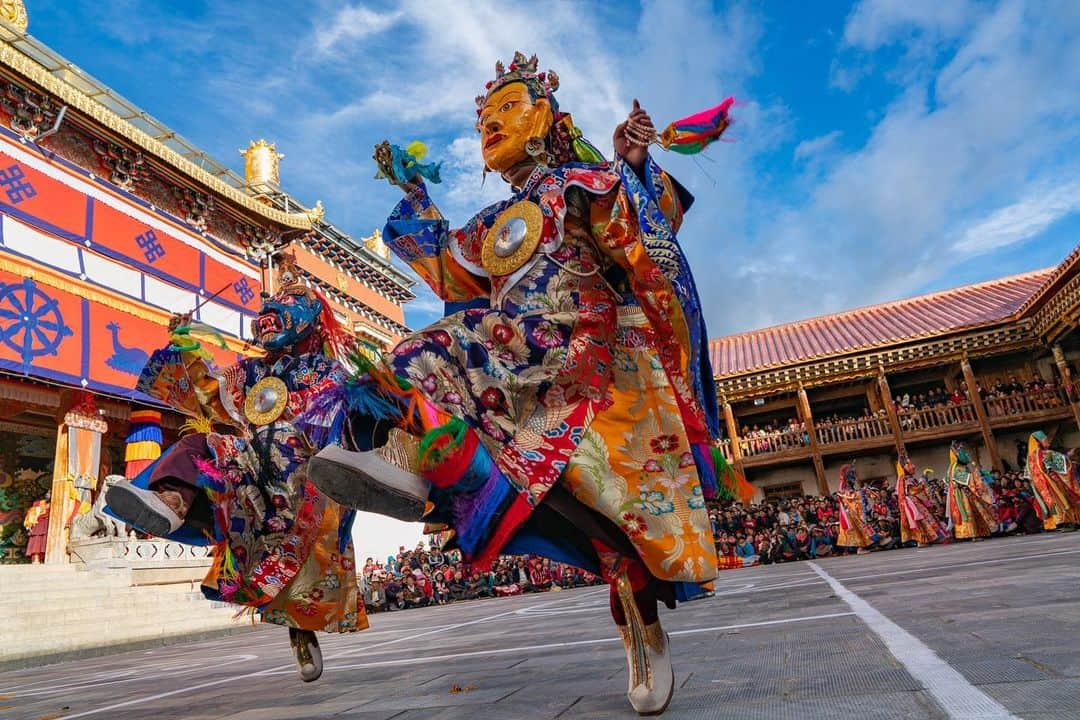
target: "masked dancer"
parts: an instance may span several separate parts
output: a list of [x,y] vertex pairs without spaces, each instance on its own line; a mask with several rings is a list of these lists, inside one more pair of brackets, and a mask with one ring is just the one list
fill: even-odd
[[1080,494],[1070,461],[1066,455],[1050,449],[1050,440],[1044,432],[1038,431],[1031,434],[1028,445],[1027,468],[1034,494],[1033,503],[1038,517],[1043,521],[1044,529],[1051,530],[1066,526],[1062,529],[1075,529],[1080,522]]
[[[312,467],[312,481],[344,504],[416,520],[428,506],[427,522],[452,527],[455,544],[474,566],[484,568],[502,552],[541,555],[601,573],[611,586],[611,611],[623,639],[629,667],[628,698],[636,712],[653,715],[665,710],[674,689],[670,641],[660,625],[656,604],[701,595],[701,585],[717,575],[717,558],[704,501],[708,495],[753,490],[732,474],[718,450],[719,418],[702,312],[694,282],[675,235],[693,198],[647,152],[657,135],[649,115],[636,104],[614,133],[615,160],[607,163],[556,102],[558,78],[518,52],[510,66],[499,65],[477,100],[476,132],[486,168],[509,184],[509,197],[480,211],[461,228],[452,229],[434,204],[423,178],[434,174],[398,148],[384,144],[375,153],[381,173],[405,192],[383,230],[387,244],[447,302],[483,301],[482,306],[458,311],[406,339],[346,389],[351,434],[371,450],[352,454],[333,448],[319,454]],[[717,135],[726,123],[726,108],[702,133]],[[355,415],[366,404],[367,423]]]
[[278,292],[265,299],[252,331],[266,356],[246,359],[221,371],[214,368],[188,315],[174,318],[170,345],[153,353],[138,380],[138,389],[189,416],[190,431],[134,480],[113,486],[106,495],[110,512],[149,534],[195,544],[213,544],[213,564],[201,587],[207,598],[251,607],[267,622],[287,626],[302,680],[311,682],[321,676],[322,660],[315,631],[348,632],[368,627],[363,605],[357,603],[357,582],[351,536],[353,512],[326,497],[309,482],[306,467],[310,456],[329,441],[329,417],[306,411],[310,398],[343,383],[347,374],[338,359],[349,353],[350,342],[323,296],[302,283],[290,257],[282,258]]
[[854,463],[841,466],[839,488],[836,494],[839,504],[839,531],[836,542],[837,546],[857,549],[857,554],[865,554],[873,543],[867,519],[866,502],[866,490],[859,484]]
[[970,456],[966,447],[962,442],[954,441],[950,448],[950,464],[947,476],[947,488],[946,509],[949,524],[956,539],[964,539],[981,540],[996,531],[998,526],[994,505],[994,498],[989,485],[982,477],[982,472]]
[[899,457],[897,465],[898,478],[896,491],[902,543],[916,542],[918,547],[924,547],[947,537],[946,528],[934,513],[934,504],[927,482],[915,476],[916,468],[906,453],[902,452]]

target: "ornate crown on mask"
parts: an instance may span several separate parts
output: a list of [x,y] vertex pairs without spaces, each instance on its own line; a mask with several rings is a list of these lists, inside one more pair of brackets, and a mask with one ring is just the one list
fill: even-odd
[[553,94],[559,88],[559,79],[555,71],[538,72],[538,59],[535,54],[528,58],[521,52],[515,52],[514,57],[508,68],[500,61],[495,65],[496,77],[485,84],[485,93],[476,97],[477,110],[478,114],[490,95],[500,88],[514,82],[523,82],[528,88],[533,98],[546,97],[550,103],[553,111],[558,108]]
[[312,299],[317,299],[313,290],[302,282],[302,275],[293,253],[283,253],[278,257],[277,270],[277,290],[275,294],[296,295],[305,295]]

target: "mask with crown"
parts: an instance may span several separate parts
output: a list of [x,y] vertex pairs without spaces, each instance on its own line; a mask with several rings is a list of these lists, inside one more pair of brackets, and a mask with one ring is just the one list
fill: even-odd
[[343,331],[324,297],[301,281],[301,275],[294,256],[286,254],[281,256],[278,263],[278,289],[272,296],[265,296],[259,315],[252,322],[252,333],[258,345],[271,354],[290,352],[322,351],[335,356],[342,354],[333,350],[341,347],[345,339]]

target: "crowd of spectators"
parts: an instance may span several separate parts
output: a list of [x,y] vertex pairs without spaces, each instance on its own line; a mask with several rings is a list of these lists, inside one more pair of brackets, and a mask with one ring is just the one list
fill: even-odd
[[434,548],[427,549],[421,542],[413,551],[401,546],[396,556],[388,556],[384,564],[368,556],[360,574],[360,585],[367,611],[374,612],[407,609],[491,597],[574,588],[603,583],[594,574],[571,566],[553,562],[549,559],[525,556],[502,556],[486,573],[475,570],[463,561],[458,551],[443,552]]
[[[805,496],[747,505],[738,502],[710,503],[709,512],[714,537],[722,569],[811,559],[855,552],[854,548],[841,547],[836,544],[839,527],[839,506],[835,497]],[[1042,524],[1035,512],[1030,482],[1014,471],[1003,474],[994,471],[992,484],[999,524],[994,536],[1042,533]],[[873,542],[870,550],[889,550],[906,546],[901,539],[897,501],[894,489],[888,486],[867,489],[867,516]],[[944,482],[927,469],[922,476],[928,484],[935,514],[947,526]]]
[[[904,430],[925,430],[977,420],[966,382],[962,380],[952,390],[941,386],[914,392],[906,391],[896,395],[893,402],[899,423]],[[996,380],[987,390],[977,383],[976,389],[991,417],[1041,410],[1060,406],[1064,401],[1054,381],[1037,376],[1021,381],[1015,375],[1006,380]],[[744,457],[810,446],[810,435],[804,422],[794,417],[784,421],[773,420],[759,424],[743,426],[740,433],[741,450]],[[834,443],[890,435],[886,409],[873,410],[865,406],[860,414],[826,413],[814,419],[818,443]]]

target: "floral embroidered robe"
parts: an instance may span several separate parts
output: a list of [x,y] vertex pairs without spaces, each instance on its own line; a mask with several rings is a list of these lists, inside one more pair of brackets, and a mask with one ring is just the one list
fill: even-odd
[[930,544],[947,536],[946,530],[933,511],[933,506],[926,483],[913,476],[901,471],[898,476],[896,496],[897,495],[902,542],[914,541],[920,544]]
[[[205,491],[211,502],[213,521],[212,537],[200,537],[187,525],[172,537],[185,542],[215,545],[214,561],[201,589],[206,597],[256,608],[264,621],[302,629],[331,632],[350,632],[368,627],[363,605],[357,603],[357,584],[351,530],[354,514],[321,494],[307,478],[305,465],[326,434],[316,418],[297,424],[309,398],[344,381],[346,373],[337,362],[321,354],[287,355],[274,360],[246,359],[221,371],[212,369],[199,354],[171,347],[154,352],[140,376],[138,389],[190,416],[209,418],[217,425],[232,426],[234,434],[209,433],[204,437],[211,456],[201,463],[198,477],[184,479]],[[281,418],[268,426],[254,427],[242,413],[246,395],[257,382],[270,375],[283,380],[288,388],[288,401]],[[144,485],[154,465],[140,476]]]
[[[383,232],[389,246],[416,270],[444,301],[457,302],[487,297],[488,307],[457,311],[401,342],[383,361],[391,372],[418,387],[437,420],[458,416],[469,424],[510,485],[504,501],[482,513],[486,520],[478,531],[471,515],[450,517],[464,553],[480,565],[494,558],[560,478],[579,500],[613,521],[630,539],[650,571],[661,580],[700,582],[716,577],[716,556],[704,502],[701,476],[715,484],[709,453],[718,424],[697,294],[674,236],[690,198],[651,160],[641,178],[623,164],[569,164],[550,171],[538,170],[517,194],[480,212],[461,229],[450,230],[423,187],[397,205]],[[500,211],[525,198],[539,205],[544,217],[539,248],[525,265],[508,276],[490,276],[481,264],[481,246]]]
[[839,529],[836,542],[836,546],[862,548],[869,547],[873,542],[867,521],[864,503],[864,491],[860,489],[854,490],[841,490],[836,493],[839,505]]
[[950,451],[951,461],[947,477],[947,513],[953,526],[954,535],[958,539],[987,537],[998,529],[998,525],[992,492],[984,481],[978,468],[969,462],[962,462],[955,452]]
[[1063,454],[1052,450],[1044,449],[1034,439],[1029,442],[1028,471],[1034,493],[1033,503],[1038,517],[1043,520],[1045,529],[1049,530],[1056,529],[1059,524],[1080,524],[1080,496],[1068,458]]

